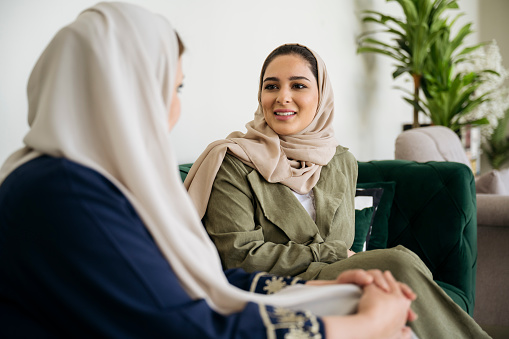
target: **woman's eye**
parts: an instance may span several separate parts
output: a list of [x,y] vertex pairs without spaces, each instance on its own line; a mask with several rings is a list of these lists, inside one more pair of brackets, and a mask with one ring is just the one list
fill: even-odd
[[269,84],[265,86],[264,89],[267,90],[273,90],[277,89],[277,86],[273,84]]
[[182,89],[184,86],[183,84],[180,84],[177,89],[177,93],[181,93]]
[[303,89],[308,87],[303,84],[294,84],[293,87],[297,89]]

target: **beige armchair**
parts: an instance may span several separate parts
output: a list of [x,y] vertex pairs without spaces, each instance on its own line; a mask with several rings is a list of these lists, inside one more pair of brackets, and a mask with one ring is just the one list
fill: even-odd
[[[487,194],[477,193],[478,254],[476,292],[476,301],[474,311],[474,317],[494,338],[504,335],[509,335],[509,289],[507,285],[509,281],[509,195]],[[395,144],[395,159],[411,160],[419,162],[438,161],[450,161],[462,163],[470,167],[470,164],[459,138],[453,131],[448,128],[440,126],[432,126],[408,130],[399,135]]]

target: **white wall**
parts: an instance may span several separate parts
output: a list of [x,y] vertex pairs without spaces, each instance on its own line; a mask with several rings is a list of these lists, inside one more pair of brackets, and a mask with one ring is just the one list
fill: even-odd
[[[194,161],[208,143],[224,137],[234,130],[244,131],[244,124],[252,119],[257,103],[258,76],[263,60],[270,51],[282,43],[297,42],[307,45],[319,53],[326,62],[333,84],[336,106],[335,131],[341,144],[350,148],[359,160],[393,159],[394,141],[404,123],[411,122],[412,108],[401,99],[401,92],[393,88],[391,60],[380,56],[356,54],[356,36],[362,31],[358,16],[361,9],[368,7],[386,12],[398,12],[396,7],[381,0],[320,0],[311,2],[304,0],[266,0],[252,1],[218,0],[214,1],[200,0],[173,1],[167,0],[133,0],[128,2],[140,4],[169,18],[182,37],[188,49],[184,57],[185,87],[182,94],[183,114],[172,135],[180,164]],[[13,151],[22,145],[21,139],[28,129],[26,121],[27,106],[25,88],[31,70],[42,51],[58,29],[72,21],[81,10],[96,3],[96,0],[0,0],[0,158],[1,163]],[[460,0],[462,8],[475,14],[465,18],[477,22],[477,0]]]
[[[485,0],[479,4],[480,30],[479,34],[481,41],[488,41],[495,39],[500,49],[500,52],[503,57],[502,63],[504,67],[509,69],[509,39],[506,34],[509,30],[509,20],[506,19],[509,14],[509,1],[505,0]],[[509,80],[507,80],[506,85],[508,85]]]

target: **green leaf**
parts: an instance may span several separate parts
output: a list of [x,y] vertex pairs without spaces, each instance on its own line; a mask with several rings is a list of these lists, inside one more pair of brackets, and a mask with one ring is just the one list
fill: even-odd
[[498,119],[498,123],[491,136],[491,138],[495,141],[501,141],[506,139],[506,132],[507,126],[509,122],[509,108],[507,111],[506,109],[504,116]]
[[463,55],[467,55],[478,49],[478,48],[482,46],[482,44],[478,44],[478,45],[467,47],[462,50],[458,55],[459,56]]
[[377,48],[371,47],[360,47],[357,49],[357,53],[376,53],[385,55],[390,57],[394,59],[399,61],[403,61],[403,59],[399,56],[395,54],[385,50]]
[[413,107],[419,111],[424,112],[423,108],[419,105],[419,103],[409,98],[404,97],[403,99],[407,102],[411,104]]
[[486,118],[481,118],[481,119],[469,121],[469,124],[477,126],[482,125],[489,125],[489,120]]
[[411,97],[415,96],[414,95],[413,91],[410,91],[409,89],[399,86],[394,86],[393,88],[400,90],[404,92],[410,96]]
[[398,67],[396,70],[392,75],[394,79],[407,72],[410,73],[412,73],[412,68],[408,67]]

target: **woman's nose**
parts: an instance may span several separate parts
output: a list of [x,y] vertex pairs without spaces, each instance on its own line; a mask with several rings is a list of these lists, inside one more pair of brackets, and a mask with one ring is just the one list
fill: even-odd
[[291,102],[291,93],[289,90],[285,89],[281,89],[278,94],[276,101],[281,104]]

